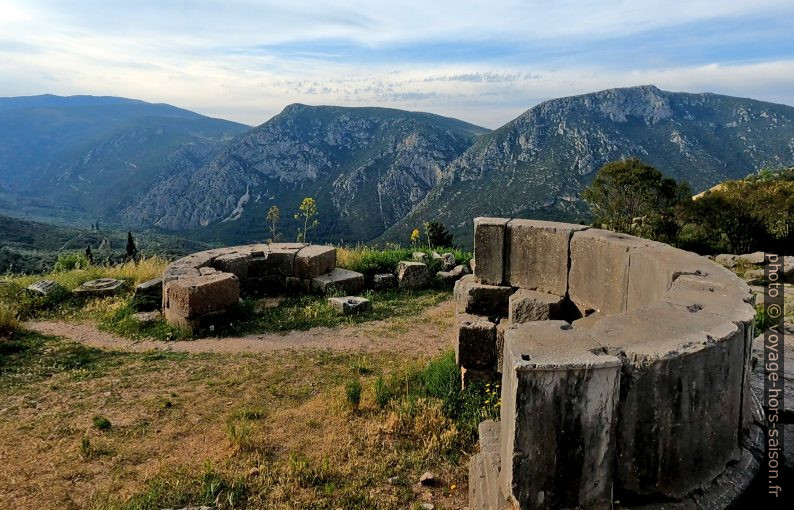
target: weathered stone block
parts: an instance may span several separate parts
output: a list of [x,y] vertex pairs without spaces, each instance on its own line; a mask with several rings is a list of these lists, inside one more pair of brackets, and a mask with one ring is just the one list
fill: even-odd
[[400,289],[409,290],[414,290],[426,288],[430,283],[430,275],[428,267],[424,263],[418,262],[402,261],[397,264],[397,281]]
[[336,266],[336,249],[331,246],[310,245],[303,248],[298,251],[295,257],[294,266],[294,273],[297,278],[310,279],[321,275],[333,270]]
[[465,388],[471,384],[477,382],[486,384],[494,381],[498,377],[494,370],[482,369],[477,369],[461,367],[461,387]]
[[360,273],[340,268],[336,268],[327,273],[311,279],[311,283],[312,291],[317,293],[326,294],[340,292],[338,293],[354,294],[360,292],[364,287],[364,276]]
[[213,275],[221,272],[216,269],[212,267],[202,267],[198,269],[200,277],[201,276]]
[[511,325],[509,319],[501,319],[496,326],[496,372],[501,374],[503,370],[504,346],[504,336],[506,331]]
[[171,281],[184,277],[196,277],[200,276],[199,269],[192,267],[176,265],[171,265],[164,271],[163,278],[163,283],[166,284]]
[[493,285],[502,285],[504,280],[505,248],[505,240],[506,226],[509,220],[502,218],[491,218],[479,217],[474,219],[474,257],[477,261],[476,267],[472,261],[472,268],[477,278],[483,283]]
[[395,275],[390,273],[384,273],[382,274],[375,274],[373,277],[373,285],[375,289],[380,290],[392,288],[396,286],[397,281]]
[[288,294],[294,295],[307,294],[311,292],[311,279],[304,279],[296,277],[285,277],[285,289]]
[[149,311],[157,309],[162,305],[162,296],[163,282],[162,278],[156,278],[139,284],[135,287],[134,296],[132,302],[132,306],[138,311]]
[[101,279],[90,280],[85,282],[73,290],[75,293],[84,295],[101,296],[107,296],[114,295],[122,291],[125,286],[125,282],[124,281],[112,278],[99,278]]
[[509,296],[509,322],[515,324],[520,324],[528,322],[553,319],[561,319],[564,298],[556,295],[525,289],[519,289]]
[[454,297],[457,311],[461,313],[469,313],[490,316],[506,317],[508,313],[508,306],[509,298],[513,291],[511,287],[498,286],[479,283],[474,275],[466,275],[456,282],[454,289]]
[[703,257],[656,242],[655,245],[631,250],[630,254],[627,305],[627,309],[638,308],[658,302],[670,288],[674,280],[684,274],[708,275],[732,280],[736,277],[731,271]]
[[737,257],[737,262],[739,258],[740,259],[749,264],[758,265],[765,265],[765,253],[761,251],[757,251],[752,253],[742,254]]
[[503,492],[513,498],[517,508],[610,508],[612,501],[612,462],[615,450],[614,433],[617,422],[615,411],[619,397],[620,359],[604,354],[595,354],[598,344],[590,335],[573,329],[565,321],[544,321],[512,326],[506,331],[502,381],[501,430],[501,482]]
[[218,273],[213,275],[180,278],[166,283],[164,291],[164,312],[167,318],[176,315],[187,318],[193,317],[223,310],[239,301],[240,284],[238,278],[230,273]]
[[445,253],[440,256],[441,266],[441,271],[449,271],[453,269],[457,264],[455,256],[453,253]]
[[426,253],[420,252],[413,252],[412,257],[412,261],[417,262],[423,263],[427,263],[428,261],[428,256]]
[[372,310],[371,300],[362,297],[352,296],[347,296],[345,297],[335,297],[329,298],[329,302],[336,311],[344,315],[349,315],[361,313]]
[[248,267],[252,257],[247,253],[232,253],[219,256],[213,261],[213,267],[219,271],[234,274],[241,281],[245,280],[248,276]]
[[468,267],[463,265],[459,265],[448,271],[440,271],[436,273],[436,280],[442,284],[442,285],[451,286],[458,280],[469,273]]
[[693,301],[686,306],[661,303],[604,318],[587,331],[610,351],[620,351],[624,360],[624,373],[631,375],[622,379],[620,415],[617,442],[616,483],[625,490],[638,495],[661,495],[672,498],[682,497],[716,477],[737,454],[742,417],[745,349],[744,332],[725,317],[708,312]]
[[499,475],[501,463],[500,458],[499,443],[500,423],[492,420],[487,420],[480,423],[478,427],[479,437],[479,452],[470,458],[470,480],[476,481],[470,489],[470,506],[474,500],[479,501],[478,505],[472,506],[470,510],[509,510],[512,506],[507,501],[500,488],[499,481]]
[[496,365],[496,324],[481,316],[468,314],[460,314],[456,315],[457,323],[457,334],[455,344],[456,361],[460,366],[471,369],[494,370]]
[[31,293],[40,295],[41,296],[47,296],[61,289],[60,285],[53,281],[49,280],[41,280],[33,283],[26,287],[26,290]]
[[[511,220],[506,227],[506,251],[505,284],[526,289],[535,290],[563,296],[567,295],[568,283],[569,244],[574,231],[587,230],[588,227],[561,223],[533,220]],[[478,265],[483,261],[478,260]]]
[[569,274],[568,291],[571,300],[579,307],[580,311],[593,310],[608,314],[621,313],[627,307],[630,250],[659,243],[654,243],[623,234],[597,229],[590,229],[574,233],[571,240],[571,262]]

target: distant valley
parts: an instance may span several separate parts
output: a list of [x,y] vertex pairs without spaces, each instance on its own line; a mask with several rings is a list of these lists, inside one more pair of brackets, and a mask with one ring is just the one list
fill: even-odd
[[666,92],[649,85],[545,101],[494,131],[442,116],[391,109],[293,105],[256,128],[203,116],[173,107],[117,98],[43,96],[0,99],[0,210],[12,215],[76,222],[98,220],[122,227],[184,235],[200,241],[235,242],[267,238],[264,216],[272,204],[282,209],[281,231],[286,239],[293,239],[297,225],[292,216],[303,197],[315,197],[320,210],[320,224],[312,240],[338,242],[406,240],[409,232],[426,220],[438,220],[448,226],[461,244],[467,244],[472,217],[483,214],[580,220],[586,218],[586,209],[577,195],[604,162],[635,155],[699,191],[725,179],[742,177],[758,168],[794,165],[794,107],[719,95]]

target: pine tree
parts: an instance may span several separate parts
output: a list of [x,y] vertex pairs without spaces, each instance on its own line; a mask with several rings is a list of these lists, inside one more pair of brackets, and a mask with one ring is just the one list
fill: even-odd
[[453,237],[444,226],[442,223],[433,221],[426,223],[425,226],[426,233],[430,247],[443,248],[453,248]]
[[137,256],[138,252],[135,242],[132,235],[130,231],[128,231],[128,235],[126,247],[126,255],[128,260],[135,260]]
[[85,253],[86,259],[88,260],[89,264],[93,265],[94,263],[94,259],[90,244],[89,246],[88,244]]

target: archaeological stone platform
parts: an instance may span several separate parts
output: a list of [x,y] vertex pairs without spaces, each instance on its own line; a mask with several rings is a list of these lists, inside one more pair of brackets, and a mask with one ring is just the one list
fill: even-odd
[[355,294],[364,288],[364,278],[362,274],[336,267],[336,249],[331,246],[310,245],[299,243],[272,243],[247,245],[216,249],[195,253],[175,261],[166,268],[162,281],[162,310],[167,322],[191,328],[203,327],[226,313],[229,308],[239,302],[241,295],[269,295],[342,292],[348,294]]
[[751,289],[730,271],[702,257],[655,242],[578,225],[517,219],[479,218],[475,220],[475,272],[456,283],[456,358],[462,369],[464,386],[478,379],[501,378],[501,420],[480,425],[480,451],[470,461],[470,509],[520,508],[611,508],[616,500],[624,507],[663,508],[721,508],[729,505],[748,485],[759,466],[753,446],[759,441],[761,412],[749,389],[754,310]]

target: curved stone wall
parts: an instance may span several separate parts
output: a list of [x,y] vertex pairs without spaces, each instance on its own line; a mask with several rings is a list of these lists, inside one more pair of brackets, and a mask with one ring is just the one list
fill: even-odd
[[163,275],[163,314],[170,323],[192,328],[200,327],[213,320],[239,301],[241,295],[269,295],[305,293],[313,292],[320,293],[341,290],[351,293],[359,292],[364,287],[364,278],[360,273],[336,268],[336,249],[331,246],[310,245],[299,243],[272,243],[247,245],[216,249],[195,253],[177,260],[168,266]]
[[501,371],[502,399],[500,422],[481,424],[480,451],[470,464],[470,508],[499,508],[512,503],[516,508],[610,507],[614,497],[642,504],[675,501],[693,503],[716,486],[730,465],[753,466],[752,457],[742,445],[753,422],[749,377],[754,307],[749,287],[731,272],[700,256],[655,242],[578,225],[539,221],[480,218],[475,219],[475,274],[460,280],[454,289],[458,321],[456,352],[465,383]]

